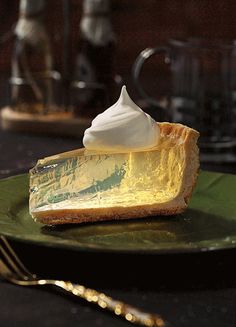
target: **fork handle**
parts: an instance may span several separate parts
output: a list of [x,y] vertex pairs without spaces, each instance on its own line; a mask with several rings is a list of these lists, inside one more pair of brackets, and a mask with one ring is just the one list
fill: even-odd
[[167,327],[167,323],[165,323],[163,319],[158,315],[145,312],[132,306],[120,301],[114,299],[108,296],[93,289],[87,288],[82,285],[76,284],[70,282],[60,281],[55,281],[54,285],[58,286],[78,297],[82,298],[91,303],[93,303],[104,309],[111,311],[117,315],[123,317],[128,321],[132,323],[150,327]]

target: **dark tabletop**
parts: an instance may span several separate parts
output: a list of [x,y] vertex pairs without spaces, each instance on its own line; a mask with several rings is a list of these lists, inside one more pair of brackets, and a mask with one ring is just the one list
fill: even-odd
[[[33,272],[46,277],[69,279],[104,292],[116,298],[137,306],[151,312],[159,313],[175,327],[236,327],[236,249],[204,253],[159,255],[87,253],[82,253],[75,251],[49,248],[13,241],[11,242],[20,256]],[[47,288],[26,288],[14,286],[0,280],[0,326],[10,327],[19,326],[63,326],[70,327],[74,326],[89,327],[97,326],[114,327],[130,326],[128,323],[85,302]],[[20,134],[0,131],[0,178],[26,171],[33,166],[38,158],[80,147],[82,141],[78,139]],[[211,170],[235,173],[235,165],[214,165],[210,164],[201,166]]]

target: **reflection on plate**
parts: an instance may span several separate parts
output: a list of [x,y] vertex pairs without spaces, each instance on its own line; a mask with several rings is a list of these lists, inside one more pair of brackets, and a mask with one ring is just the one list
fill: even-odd
[[34,222],[28,212],[28,175],[24,174],[5,179],[0,181],[0,233],[15,239],[55,247],[60,247],[91,251],[135,252],[150,253],[172,253],[204,251],[236,247],[236,196],[235,191],[236,175],[230,175],[217,173],[201,172],[189,207],[184,214],[166,217],[161,216],[152,218],[76,225],[54,226],[46,226]]

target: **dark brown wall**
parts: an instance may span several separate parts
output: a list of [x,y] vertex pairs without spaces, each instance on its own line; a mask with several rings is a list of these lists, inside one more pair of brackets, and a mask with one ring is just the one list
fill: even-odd
[[[165,43],[169,38],[174,37],[201,36],[219,38],[236,38],[236,0],[113,0],[112,5],[112,20],[117,36],[118,41],[117,58],[117,66],[120,73],[128,77],[132,64],[139,52],[146,47]],[[61,69],[62,55],[62,34],[63,28],[62,1],[58,0],[49,0],[48,5],[47,20],[48,30],[51,36],[53,45],[56,68]],[[18,0],[0,0],[0,35],[3,35],[10,28],[17,18],[18,4]],[[82,0],[70,0],[71,14],[70,65],[72,66],[79,36],[79,25]],[[12,48],[12,42],[10,41],[0,45],[0,72],[4,71],[8,72],[10,68],[10,56]]]

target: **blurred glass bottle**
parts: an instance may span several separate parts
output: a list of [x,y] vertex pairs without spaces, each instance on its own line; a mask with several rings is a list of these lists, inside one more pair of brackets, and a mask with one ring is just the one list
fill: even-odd
[[52,92],[52,56],[49,37],[45,27],[44,20],[45,0],[20,0],[19,17],[15,30],[16,38],[13,51],[12,60],[12,75],[10,80],[11,86],[11,100],[13,109],[20,112],[37,113],[44,114],[52,110],[53,97]]
[[92,118],[112,103],[119,93],[121,81],[119,76],[114,73],[114,59],[116,44],[116,38],[111,24],[110,15],[110,0],[83,0],[83,11],[80,24],[80,41],[76,58],[75,69],[73,76],[73,81],[71,85],[71,102],[75,115]]

